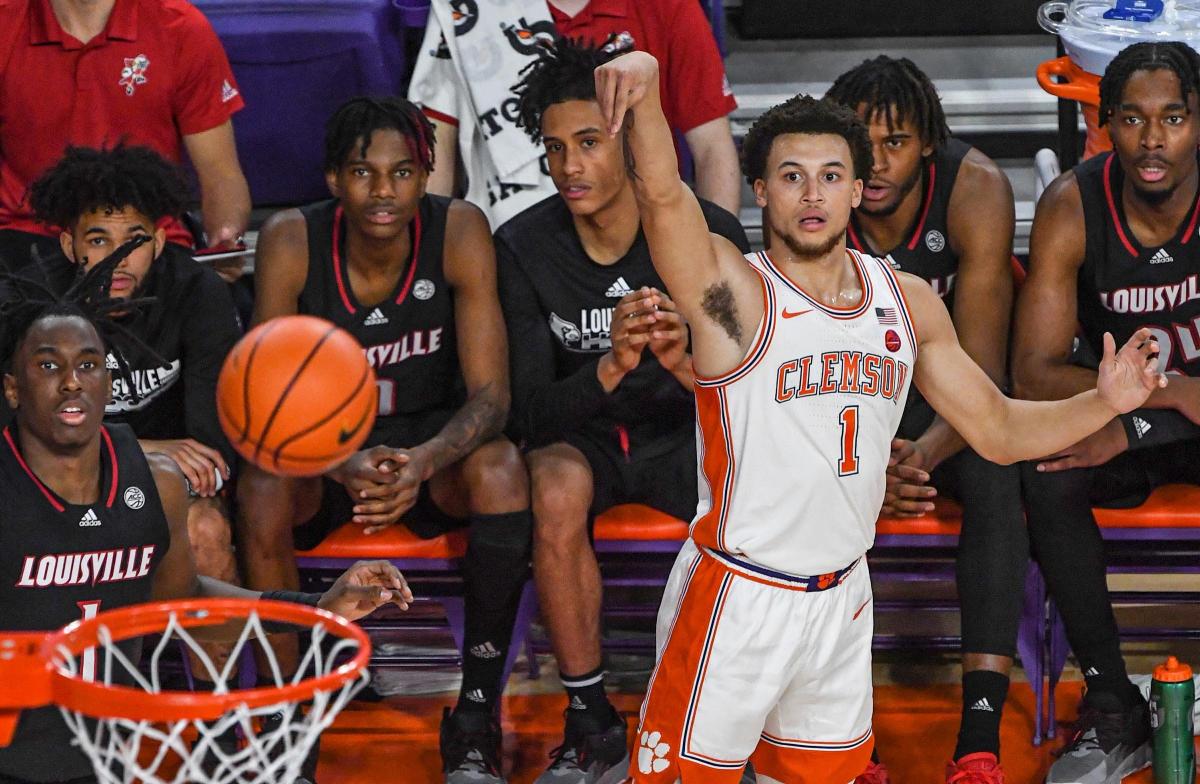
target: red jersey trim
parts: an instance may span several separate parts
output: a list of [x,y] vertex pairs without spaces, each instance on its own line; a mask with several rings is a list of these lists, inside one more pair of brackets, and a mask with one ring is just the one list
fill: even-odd
[[1184,234],[1180,241],[1181,244],[1187,244],[1194,234],[1197,226],[1198,218],[1200,218],[1200,189],[1198,189],[1196,203],[1193,209],[1192,215]]
[[42,493],[53,508],[58,512],[64,512],[65,508],[54,495],[38,478],[31,470],[28,466],[12,438],[9,427],[5,427],[3,431],[4,438],[19,464],[26,474]]
[[117,456],[113,442],[106,428],[101,426],[100,432],[102,440],[106,447],[110,458],[110,472],[111,476],[109,493],[106,502],[106,507],[111,509],[115,501],[119,482],[119,472]]
[[770,258],[768,252],[762,250],[759,254],[769,269],[782,283],[815,307],[831,317],[840,320],[847,320],[859,317],[866,312],[873,298],[873,288],[870,277],[856,251],[848,250],[853,266],[862,286],[863,294],[860,304],[852,308],[835,308],[827,306],[809,294],[783,274]]
[[1104,193],[1109,208],[1112,221],[1120,240],[1129,254],[1135,258],[1139,255],[1128,238],[1126,234],[1116,207],[1112,190],[1111,177],[1111,168],[1116,155],[1111,153],[1105,163],[1103,173]]
[[922,213],[907,247],[911,251],[915,249],[924,229],[928,214],[931,208],[934,189],[936,178],[936,163],[930,162],[928,173],[929,180],[927,186]]
[[457,118],[428,107],[422,107],[422,111],[427,117],[456,127],[460,126]]
[[[339,204],[334,213],[332,236],[332,260],[338,292],[344,306],[351,315],[358,312],[350,300],[346,282],[343,279],[343,272],[340,254],[341,226],[344,215],[342,206]],[[419,206],[412,225],[412,247],[408,264],[409,268],[403,284],[395,300],[395,304],[400,304],[406,299],[414,280],[420,251],[422,230],[420,211]]]

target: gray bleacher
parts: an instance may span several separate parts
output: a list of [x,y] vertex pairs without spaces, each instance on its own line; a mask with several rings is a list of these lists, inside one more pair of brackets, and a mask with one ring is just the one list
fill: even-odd
[[[727,72],[740,106],[731,117],[735,135],[739,139],[763,110],[798,92],[822,95],[837,75],[875,54],[909,57],[931,77],[939,90],[952,132],[977,145],[1001,164],[1012,182],[1016,201],[1015,252],[1026,253],[1034,206],[1033,152],[1039,147],[1053,146],[1057,128],[1057,100],[1040,89],[1033,75],[1038,64],[1055,56],[1055,40],[1051,35],[835,39],[771,41],[740,41],[732,28],[728,32]],[[756,207],[744,205],[741,216],[753,243],[761,242],[761,213]],[[742,204],[752,206],[752,197],[747,187]]]

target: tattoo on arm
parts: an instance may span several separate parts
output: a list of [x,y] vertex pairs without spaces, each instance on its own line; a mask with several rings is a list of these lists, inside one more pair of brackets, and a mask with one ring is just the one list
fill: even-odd
[[730,338],[741,346],[743,337],[740,323],[737,317],[736,307],[732,290],[728,283],[724,281],[720,281],[706,288],[701,301],[701,306],[706,315],[726,331]]
[[489,383],[475,393],[453,416],[435,437],[429,443],[434,454],[435,472],[458,461],[498,434],[504,426],[506,410],[495,384]]

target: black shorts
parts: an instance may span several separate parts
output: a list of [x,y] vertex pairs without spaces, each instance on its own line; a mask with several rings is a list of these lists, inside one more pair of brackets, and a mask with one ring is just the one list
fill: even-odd
[[[293,529],[293,536],[296,549],[307,550],[314,548],[330,533],[353,518],[354,500],[342,484],[323,477],[321,502],[317,512],[313,517]],[[377,422],[363,449],[382,444],[399,448],[409,448],[425,442],[438,433],[456,411],[449,409],[440,409],[413,414],[390,417],[384,422]],[[429,539],[464,526],[469,521],[450,516],[441,510],[433,500],[427,482],[421,485],[417,500],[412,508],[402,516],[404,525],[420,538]]]
[[615,435],[609,438],[574,431],[562,440],[581,451],[593,473],[593,498],[589,512],[589,526],[596,516],[615,506],[630,503],[641,504],[690,522],[695,515],[697,506],[697,462],[695,438],[690,434],[674,444],[656,445],[651,456],[644,456],[647,451],[638,450],[627,456]]

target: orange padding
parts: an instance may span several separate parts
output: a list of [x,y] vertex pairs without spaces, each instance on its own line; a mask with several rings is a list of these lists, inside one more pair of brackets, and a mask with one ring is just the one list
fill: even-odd
[[1200,487],[1189,485],[1165,485],[1153,491],[1145,503],[1138,507],[1130,509],[1095,509],[1095,516],[1101,528],[1200,528]]
[[[334,531],[314,550],[297,553],[301,557],[360,559],[379,558],[446,559],[461,558],[466,552],[466,529],[461,529],[430,539],[420,539],[401,524],[368,537],[357,524],[347,523]],[[1131,509],[1095,509],[1096,518],[1101,528],[1200,528],[1200,487],[1189,485],[1167,485],[1155,490],[1144,505]],[[595,522],[595,539],[603,541],[683,541],[688,535],[688,523],[651,508],[634,503],[615,507],[600,515]],[[880,517],[875,531],[881,535],[928,535],[957,536],[961,529],[961,508],[952,501],[938,499],[933,513],[917,518]]]

